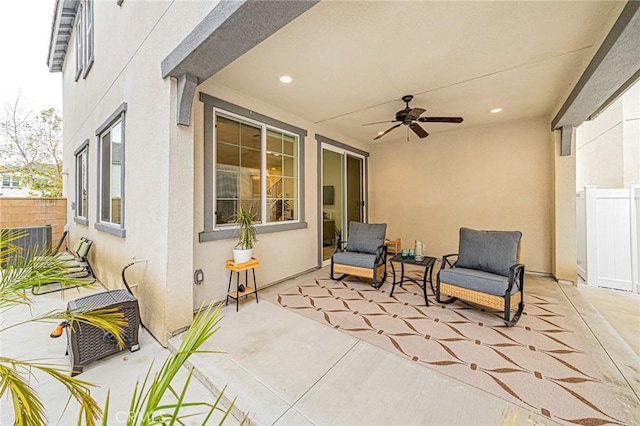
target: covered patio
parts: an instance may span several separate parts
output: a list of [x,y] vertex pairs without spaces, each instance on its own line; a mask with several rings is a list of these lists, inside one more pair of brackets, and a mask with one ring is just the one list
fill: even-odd
[[[215,167],[213,125],[208,121],[216,110],[228,110],[245,117],[261,117],[303,129],[306,135],[300,169],[302,194],[298,222],[278,229],[302,231],[291,233],[266,231],[254,254],[261,259],[260,282],[273,282],[323,264],[323,222],[324,150],[336,148],[363,156],[362,221],[388,223],[387,236],[409,242],[424,240],[429,254],[436,256],[455,251],[458,228],[518,230],[523,233],[522,259],[528,271],[551,275],[560,281],[576,283],[574,127],[597,112],[637,77],[638,57],[633,40],[639,24],[636,3],[530,3],[496,2],[450,3],[422,2],[296,2],[265,5],[249,2],[233,8],[227,5],[215,8],[162,62],[162,76],[176,78],[176,123],[187,131],[179,134],[178,143],[194,143],[194,232],[200,235],[193,247],[194,268],[227,255],[228,245],[211,243],[216,233],[211,182]],[[426,108],[425,116],[465,118],[462,123],[420,122],[428,138],[392,120],[404,106],[401,96],[412,94],[411,107]],[[213,285],[194,288],[194,306],[224,296],[224,289]],[[316,246],[301,243],[302,234],[317,237]],[[225,271],[218,266],[213,278],[223,280]],[[289,85],[277,81],[283,74],[293,78]],[[252,24],[268,14],[263,27]],[[346,219],[334,226],[346,230]]]

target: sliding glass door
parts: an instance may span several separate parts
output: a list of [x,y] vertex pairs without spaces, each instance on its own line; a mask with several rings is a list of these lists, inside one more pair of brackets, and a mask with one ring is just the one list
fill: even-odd
[[347,154],[346,157],[346,202],[347,224],[351,221],[355,221],[362,222],[364,217],[363,212],[364,205],[363,192],[363,160],[364,159]]
[[346,241],[348,224],[351,221],[364,221],[365,216],[364,183],[364,157],[344,149],[327,144],[322,145],[322,230],[321,247],[323,264],[327,263],[334,251],[336,244],[340,241]]

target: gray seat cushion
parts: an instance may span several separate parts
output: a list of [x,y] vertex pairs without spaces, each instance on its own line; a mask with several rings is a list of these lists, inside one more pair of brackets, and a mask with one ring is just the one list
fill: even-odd
[[[508,277],[483,271],[458,267],[440,270],[439,275],[440,281],[449,284],[475,291],[498,296],[504,296],[508,286]],[[511,294],[517,293],[518,289],[515,284],[511,290]]]
[[365,268],[372,269],[375,267],[376,256],[373,254],[360,253],[348,252],[338,252],[333,255],[333,264],[339,264]]
[[345,250],[351,252],[375,254],[377,249],[384,244],[384,240],[386,231],[387,224],[369,224],[353,221],[349,223],[349,230],[347,244]]
[[465,228],[460,228],[460,234],[458,258],[456,267],[473,269],[505,276],[509,276],[509,268],[517,263],[517,257],[518,247],[522,234],[518,231],[482,231]]

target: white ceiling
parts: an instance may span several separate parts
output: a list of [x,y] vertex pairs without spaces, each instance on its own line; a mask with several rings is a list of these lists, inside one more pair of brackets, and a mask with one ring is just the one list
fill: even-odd
[[[356,140],[372,142],[378,131],[386,130],[393,123],[365,126],[361,124],[393,119],[395,112],[405,107],[400,97],[407,94],[415,96],[410,106],[426,108],[425,116],[463,116],[463,124],[422,123],[429,134],[521,118],[554,114],[564,101],[623,8],[625,2],[584,1],[514,2],[326,1],[320,3],[219,72],[213,78],[220,83]],[[375,143],[406,138],[406,130],[398,128]],[[277,79],[284,74],[292,76],[294,81],[286,86]],[[500,114],[489,114],[489,109],[503,107]]]

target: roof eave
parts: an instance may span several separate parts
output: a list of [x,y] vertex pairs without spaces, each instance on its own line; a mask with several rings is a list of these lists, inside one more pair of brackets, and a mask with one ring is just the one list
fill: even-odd
[[61,72],[63,67],[74,22],[80,0],[56,0],[53,17],[51,31],[48,54],[47,63],[50,72]]

